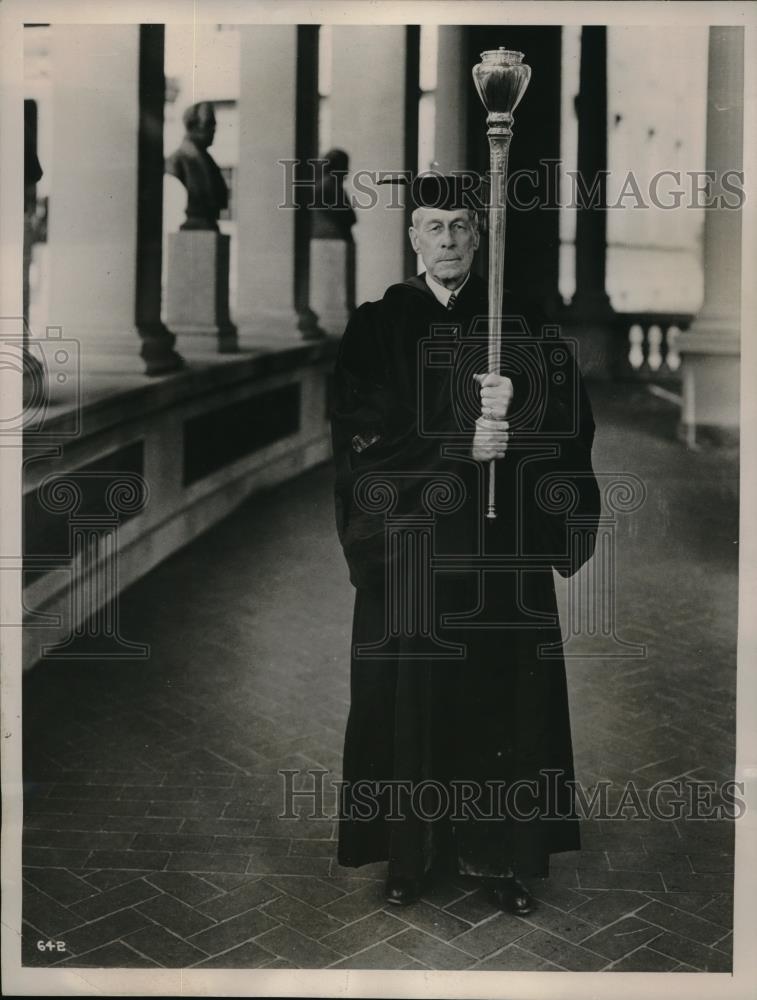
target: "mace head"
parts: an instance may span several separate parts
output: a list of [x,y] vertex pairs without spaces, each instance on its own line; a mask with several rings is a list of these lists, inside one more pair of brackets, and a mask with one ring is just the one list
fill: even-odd
[[481,62],[473,67],[473,76],[476,87],[483,104],[490,116],[496,116],[501,122],[504,115],[510,120],[528,85],[531,74],[531,67],[522,63],[523,53],[501,48],[481,52]]

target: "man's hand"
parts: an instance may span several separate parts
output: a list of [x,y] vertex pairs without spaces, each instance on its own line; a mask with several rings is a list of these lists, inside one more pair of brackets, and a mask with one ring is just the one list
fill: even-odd
[[513,383],[508,377],[493,373],[489,373],[485,375],[474,375],[481,388],[481,395],[482,417],[493,420],[502,420],[506,418],[513,392]]
[[479,461],[489,461],[496,458],[503,458],[506,450],[509,437],[509,423],[505,420],[513,392],[511,379],[494,373],[484,375],[474,375],[481,388],[482,416],[477,420],[472,451],[473,458]]
[[501,420],[492,420],[482,417],[477,419],[472,449],[472,456],[475,460],[484,462],[504,457],[509,437],[509,425],[507,421]]

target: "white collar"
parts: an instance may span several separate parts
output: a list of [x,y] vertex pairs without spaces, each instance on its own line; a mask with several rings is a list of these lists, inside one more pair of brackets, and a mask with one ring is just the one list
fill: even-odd
[[433,278],[427,271],[425,277],[427,285],[434,295],[437,300],[446,308],[448,308],[448,303],[452,294],[458,295],[467,282],[470,275],[469,271],[461,285],[454,289],[448,289]]

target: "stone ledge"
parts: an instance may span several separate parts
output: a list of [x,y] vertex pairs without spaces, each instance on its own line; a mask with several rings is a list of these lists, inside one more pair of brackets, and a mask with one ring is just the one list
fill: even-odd
[[[330,336],[317,340],[293,342],[278,348],[268,346],[256,348],[254,343],[247,343],[239,353],[223,355],[213,354],[185,358],[187,368],[158,377],[126,375],[129,385],[108,387],[119,377],[116,372],[86,371],[82,373],[82,391],[79,399],[48,403],[48,415],[45,420],[45,437],[67,436],[76,408],[81,407],[82,423],[86,417],[86,435],[93,434],[113,426],[175,405],[188,398],[196,399],[200,396],[240,384],[255,381],[335,359],[340,338]],[[30,434],[27,439],[33,440],[36,435]]]
[[[26,566],[36,574],[25,585],[24,663],[30,667],[40,656],[40,634],[45,642],[58,642],[82,629],[90,616],[98,629],[102,616],[94,616],[105,602],[231,512],[251,494],[294,476],[330,457],[330,434],[327,413],[328,375],[339,341],[335,337],[245,354],[192,359],[193,367],[158,378],[128,376],[126,385],[104,395],[117,374],[91,373],[87,377],[78,433],[66,432],[66,423],[77,416],[76,403],[60,404],[57,412],[47,416],[44,440],[28,435],[25,446],[30,457],[36,444],[46,445],[25,470],[24,492],[38,543]],[[73,474],[86,502],[78,526],[106,502],[108,475],[118,478],[120,469],[146,481],[150,499],[144,508],[108,527],[108,539],[100,538],[84,559],[72,547],[69,516],[47,506],[33,491],[50,476]],[[296,385],[296,422],[274,420],[294,404],[279,397],[272,411],[268,401],[290,385]],[[140,461],[123,467],[119,449],[138,445]],[[190,441],[200,445],[198,474],[186,477],[193,457],[187,450]],[[52,616],[61,624],[39,630],[40,616]],[[249,424],[246,402],[257,400],[253,424]],[[262,437],[254,432],[266,423],[277,433]],[[223,460],[203,464],[205,452]],[[242,447],[226,447],[232,440]]]

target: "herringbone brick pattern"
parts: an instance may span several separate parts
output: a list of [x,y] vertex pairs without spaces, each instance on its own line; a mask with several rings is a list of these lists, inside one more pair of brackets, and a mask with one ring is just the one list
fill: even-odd
[[[495,911],[482,891],[463,876],[433,885],[420,904],[398,910],[383,903],[383,865],[346,870],[336,865],[334,820],[304,818],[312,803],[303,799],[299,818],[283,819],[281,770],[321,769],[337,780],[348,701],[348,651],[352,596],[333,534],[329,469],[321,469],[257,499],[138,583],[122,599],[123,635],[152,645],[149,662],[43,661],[27,676],[24,695],[25,777],[23,960],[28,965],[504,970],[730,971],[734,824],[728,821],[633,819],[633,801],[625,798],[629,819],[585,822],[582,852],[555,856],[550,878],[532,885],[540,907],[524,920]],[[647,643],[646,659],[571,659],[568,666],[577,773],[587,790],[608,779],[615,805],[630,778],[644,791],[663,778],[718,782],[733,776],[736,584],[736,461],[731,453],[688,453],[672,440],[673,415],[663,404],[626,390],[623,397],[595,392],[598,469],[634,471],[647,482],[648,501],[639,513],[620,523],[617,583],[618,633],[625,641]],[[334,805],[327,785],[326,812]]]

